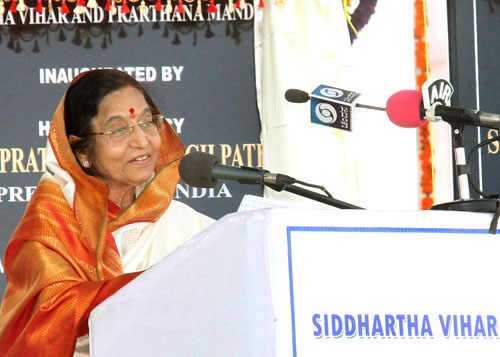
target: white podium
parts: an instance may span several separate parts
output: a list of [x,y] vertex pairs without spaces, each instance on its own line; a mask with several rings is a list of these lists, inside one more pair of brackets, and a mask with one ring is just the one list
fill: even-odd
[[89,320],[91,356],[407,356],[500,356],[500,237],[488,233],[491,214],[428,211],[408,212],[382,212],[351,210],[307,210],[269,209],[226,216],[130,283],[94,309]]

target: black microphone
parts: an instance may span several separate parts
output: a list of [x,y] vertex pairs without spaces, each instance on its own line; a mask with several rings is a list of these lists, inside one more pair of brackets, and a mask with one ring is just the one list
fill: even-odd
[[[288,89],[285,93],[285,98],[288,102],[295,103],[305,103],[310,100],[310,96],[307,92],[297,89]],[[368,109],[372,109],[381,111],[385,111],[385,108],[356,103],[355,106],[358,107]]]
[[[362,208],[333,198],[324,187],[305,183],[288,176],[281,174],[273,174],[266,170],[248,167],[235,167],[220,164],[219,158],[213,155],[202,152],[192,152],[182,158],[179,167],[179,173],[184,182],[193,187],[204,188],[214,188],[217,184],[218,180],[230,180],[250,184],[261,184],[271,188],[277,191],[285,190],[335,207],[349,209],[362,209]],[[322,189],[328,196],[321,195],[303,188],[294,186],[294,183],[302,184],[308,186]]]
[[213,155],[202,152],[192,152],[182,158],[179,167],[179,173],[184,182],[193,187],[204,188],[212,188],[216,186],[219,180],[228,180],[246,184],[260,184],[283,185],[292,184],[296,182],[295,178],[280,174],[274,174],[262,169],[247,167],[235,167],[220,164],[220,159]]
[[387,114],[390,120],[395,124],[402,127],[412,128],[422,126],[428,121],[434,122],[440,120],[450,123],[468,124],[472,125],[500,129],[500,114],[485,113],[481,111],[437,104],[426,110],[423,106],[422,92],[415,90],[403,90],[393,94],[387,101]]
[[309,101],[310,97],[308,93],[304,91],[296,89],[288,89],[285,93],[285,98],[288,102],[297,103],[304,103],[308,101]]

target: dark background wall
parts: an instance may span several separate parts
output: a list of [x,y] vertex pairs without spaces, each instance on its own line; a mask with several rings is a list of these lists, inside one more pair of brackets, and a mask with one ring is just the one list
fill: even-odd
[[[455,90],[452,99],[452,105],[462,107],[480,110],[491,113],[500,113],[500,70],[498,64],[498,57],[500,53],[500,42],[498,36],[500,29],[500,4],[496,1],[491,0],[473,1],[448,0],[450,52],[450,78]],[[475,155],[470,162],[474,179],[477,185],[482,184],[483,191],[488,194],[500,194],[500,182],[497,175],[500,169],[499,152],[500,145],[496,142],[483,147],[480,155]],[[478,129],[472,126],[465,126],[464,133],[466,151],[469,152],[475,145],[484,140],[499,134],[498,130],[484,128]],[[480,196],[471,189],[471,195],[476,198]],[[476,37],[474,29],[477,25]]]
[[[2,225],[0,236],[0,252],[2,257],[7,243],[22,215],[28,200],[43,173],[43,155],[46,145],[49,123],[55,109],[74,74],[84,68],[119,67],[141,80],[164,115],[170,119],[188,149],[211,152],[221,158],[224,164],[231,165],[260,166],[261,162],[259,137],[260,127],[255,98],[255,87],[253,41],[253,9],[250,5],[246,11],[229,15],[226,4],[219,4],[220,11],[213,21],[189,21],[185,15],[177,15],[168,22],[91,23],[56,25],[0,25],[0,96],[2,129],[0,135],[0,221]],[[194,189],[181,182],[178,187],[176,198],[215,219],[236,210],[244,194],[262,195],[261,187],[220,182],[214,190]],[[5,276],[0,266],[0,297],[5,289]],[[194,13],[196,3],[189,5],[184,3]],[[33,8],[37,3],[26,3]],[[129,3],[131,7],[140,5]]]

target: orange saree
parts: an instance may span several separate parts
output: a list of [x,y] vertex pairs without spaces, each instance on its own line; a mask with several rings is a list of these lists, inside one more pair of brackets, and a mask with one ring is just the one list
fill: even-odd
[[[5,253],[4,261],[7,286],[0,310],[0,356],[73,356],[77,337],[88,333],[87,320],[92,309],[140,273],[124,274],[119,256],[108,239],[111,232],[120,227],[133,222],[155,222],[167,209],[174,194],[178,176],[177,160],[184,154],[184,147],[177,135],[169,126],[161,132],[162,140],[161,151],[154,179],[150,181],[133,203],[114,220],[108,221],[107,186],[97,178],[86,175],[81,169],[71,151],[64,129],[64,97],[53,116],[48,145],[48,168],[51,173],[43,177],[27,207],[25,214],[12,236]],[[63,178],[57,175],[57,171],[68,174]]]

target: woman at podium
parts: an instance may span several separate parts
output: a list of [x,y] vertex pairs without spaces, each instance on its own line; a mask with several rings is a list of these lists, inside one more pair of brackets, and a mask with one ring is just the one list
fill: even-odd
[[133,78],[119,70],[94,70],[79,75],[70,85],[54,114],[47,144],[47,170],[34,193],[6,249],[4,260],[7,286],[0,310],[0,351],[2,356],[20,356],[45,355],[57,356],[88,355],[88,317],[93,308],[152,265],[209,225],[213,220],[172,199],[179,179],[178,164],[185,151],[184,146],[141,85]]

